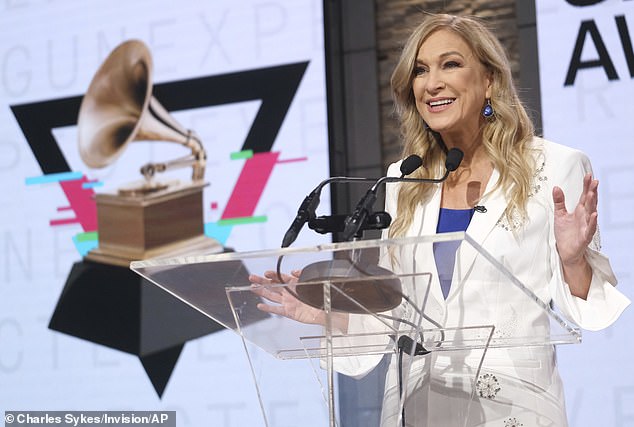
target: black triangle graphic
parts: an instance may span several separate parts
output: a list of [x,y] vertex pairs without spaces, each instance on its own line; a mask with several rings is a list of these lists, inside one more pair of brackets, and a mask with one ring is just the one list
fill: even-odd
[[162,351],[157,352],[146,356],[140,356],[139,358],[159,397],[161,397],[165,389],[183,348],[185,344],[180,344]]

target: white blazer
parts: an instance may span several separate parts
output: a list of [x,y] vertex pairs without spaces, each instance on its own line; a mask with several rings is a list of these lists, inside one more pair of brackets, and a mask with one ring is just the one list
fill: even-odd
[[[582,190],[584,174],[591,172],[590,162],[582,152],[535,137],[533,142],[537,169],[527,207],[527,220],[522,222],[519,216],[510,222],[504,214],[508,202],[503,192],[492,189],[500,176],[494,169],[480,204],[487,212],[475,212],[465,233],[503,264],[525,285],[546,304],[554,304],[564,316],[583,329],[598,330],[611,325],[629,304],[629,299],[615,289],[616,280],[607,258],[600,253],[599,231],[585,253],[593,272],[589,294],[586,300],[573,296],[564,280],[554,238],[552,188],[557,185],[563,189],[568,210],[574,209]],[[463,392],[457,392],[455,385],[444,384],[473,372],[473,363],[462,359],[457,370],[455,360],[444,360],[442,354],[420,357],[413,362],[413,371],[426,372],[431,388],[421,388],[419,394],[413,393],[406,406],[406,420],[418,426],[426,425],[421,419],[429,419],[429,426],[446,426],[461,425],[466,415],[469,426],[551,425],[560,427],[567,425],[562,387],[552,346],[489,350],[480,374],[474,401],[469,394],[473,387],[466,383]],[[516,305],[512,294],[506,294],[503,285],[493,290],[490,285],[496,272],[471,246],[463,245],[457,251],[451,288],[445,301],[436,274],[432,274],[432,281],[425,312],[436,322],[446,327],[485,324],[495,324],[497,334],[548,327],[542,311],[535,305]],[[436,231],[442,190],[439,183],[429,201],[418,206],[406,236],[433,235]],[[381,426],[395,425],[399,411],[397,407],[397,358],[393,357],[387,374]],[[336,358],[334,368],[341,373],[356,377],[363,376],[377,365],[382,356]],[[437,273],[431,244],[417,248],[415,256],[402,257],[398,264],[405,270],[413,268]],[[386,211],[396,217],[399,183],[393,183],[386,188]],[[367,316],[351,315],[348,332],[352,334],[369,330]],[[433,371],[440,369],[446,371],[449,366],[455,370],[455,376],[434,376]],[[400,161],[388,168],[388,176],[400,176]],[[491,306],[492,291],[498,302]]]

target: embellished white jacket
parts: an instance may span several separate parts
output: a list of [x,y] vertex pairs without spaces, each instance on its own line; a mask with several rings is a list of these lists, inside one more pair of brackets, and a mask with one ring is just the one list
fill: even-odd
[[[534,176],[533,187],[527,206],[528,221],[508,220],[504,214],[508,201],[502,191],[492,190],[499,177],[498,170],[494,170],[479,205],[486,207],[486,212],[475,212],[466,231],[469,236],[493,256],[545,303],[555,305],[565,317],[583,329],[598,330],[611,325],[629,304],[629,300],[615,288],[616,280],[607,258],[601,254],[598,231],[586,252],[586,257],[592,268],[592,279],[587,300],[573,296],[564,280],[554,238],[552,188],[557,185],[563,189],[568,210],[574,209],[582,190],[584,174],[591,171],[591,163],[582,152],[535,137],[534,144],[537,169]],[[412,367],[412,382],[409,386],[413,390],[406,406],[407,425],[452,426],[567,426],[563,391],[552,346],[517,347],[488,350],[477,381],[471,381],[479,360],[477,355],[462,357],[460,361],[441,352],[415,358]],[[452,284],[446,301],[442,295],[431,245],[417,247],[415,255],[399,258],[399,268],[406,270],[429,271],[433,273],[425,311],[434,321],[445,327],[494,323],[497,334],[512,333],[515,329],[548,328],[547,322],[537,305],[516,305],[503,287],[495,288],[496,295],[492,296],[490,284],[498,272],[482,259],[474,248],[463,244],[457,251]],[[439,183],[428,202],[418,206],[406,236],[431,235],[436,234],[442,189]],[[382,420],[382,426],[395,426],[398,415],[398,358],[393,356],[387,375]],[[371,356],[336,358],[334,366],[338,372],[355,377],[363,376],[377,365],[382,356]],[[389,184],[386,191],[386,211],[396,217],[399,183]],[[350,315],[348,333],[355,334],[369,329],[367,316]],[[400,176],[399,161],[388,168],[388,176]],[[490,298],[496,298],[495,311],[491,309]],[[465,381],[464,387],[456,387],[455,382]],[[395,308],[393,316],[404,315]],[[442,371],[443,375],[435,377],[433,373]],[[475,400],[471,396],[475,383]]]

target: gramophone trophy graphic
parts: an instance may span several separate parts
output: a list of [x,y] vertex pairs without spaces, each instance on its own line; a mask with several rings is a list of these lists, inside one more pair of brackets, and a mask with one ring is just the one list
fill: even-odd
[[[112,164],[132,141],[158,141],[175,142],[191,149],[190,155],[164,163],[149,163],[141,168],[142,179],[111,192],[96,194],[99,246],[73,265],[49,323],[50,329],[138,356],[158,395],[162,395],[186,342],[222,329],[217,323],[140,277],[129,268],[130,261],[151,258],[223,252],[224,248],[219,242],[204,235],[203,204],[204,175],[206,156],[201,141],[195,133],[180,126],[152,95],[152,63],[148,48],[141,41],[129,40],[116,47],[98,69],[82,101],[78,119],[79,148],[82,160],[90,167],[99,168]],[[160,172],[192,166],[191,182],[162,182],[155,176]]]
[[[202,210],[206,153],[198,136],[192,131],[181,126],[152,95],[152,60],[149,50],[142,41],[129,40],[116,47],[98,69],[81,103],[78,120],[79,151],[82,159],[88,167],[101,168],[114,163],[130,142],[137,141],[158,141],[177,142],[192,151],[188,156],[161,163],[148,163],[140,168],[143,179],[120,188],[114,193],[101,193],[96,195],[99,237],[99,246],[87,255],[88,259],[115,265],[128,266],[131,261],[168,255],[175,256],[186,253],[217,252],[221,245],[213,239],[205,237]],[[192,166],[191,182],[162,182],[157,179],[157,174],[168,170]]]

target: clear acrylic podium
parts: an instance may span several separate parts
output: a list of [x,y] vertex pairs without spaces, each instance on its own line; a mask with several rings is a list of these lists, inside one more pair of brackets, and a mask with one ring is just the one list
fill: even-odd
[[[278,360],[305,360],[314,372],[314,387],[320,391],[329,426],[341,426],[336,401],[336,372],[359,377],[369,371],[387,355],[391,355],[383,404],[383,425],[402,426],[403,416],[411,426],[433,426],[438,397],[451,400],[451,414],[442,416],[444,426],[465,426],[477,419],[479,400],[493,397],[499,388],[498,378],[488,371],[488,361],[515,352],[521,357],[526,348],[581,342],[581,333],[509,272],[503,261],[496,259],[463,232],[388,240],[366,240],[301,248],[194,256],[132,262],[131,268],[145,278],[240,336],[250,365],[265,426],[277,425],[270,415],[266,394],[269,389],[254,363],[264,352]],[[433,250],[436,244],[455,251],[455,265],[451,292],[446,301],[465,297],[476,282],[479,290],[476,298],[469,296],[470,306],[463,310],[447,311],[435,273]],[[282,293],[289,301],[297,302],[296,313],[303,313],[304,320],[325,319],[319,324],[303,323],[263,311],[257,305],[264,303],[274,304],[264,298],[270,292]],[[267,270],[302,273],[297,278],[282,284],[254,285],[249,279],[250,274],[262,275]],[[474,261],[480,264],[481,278],[470,267]]]

